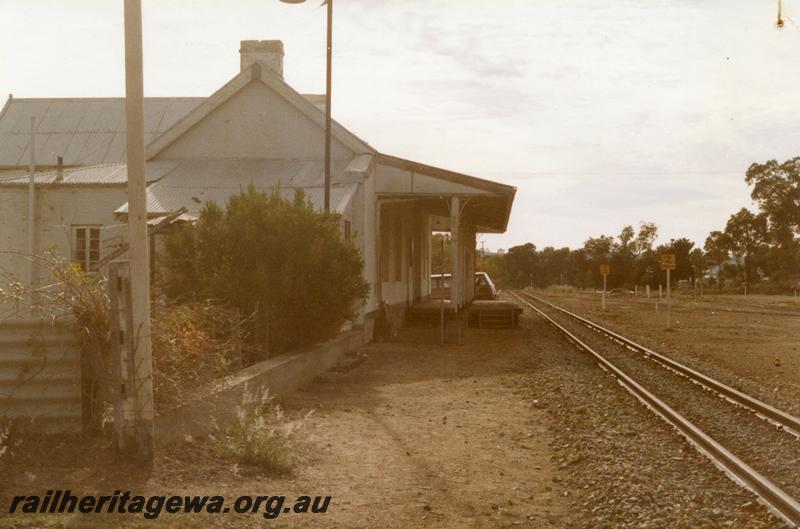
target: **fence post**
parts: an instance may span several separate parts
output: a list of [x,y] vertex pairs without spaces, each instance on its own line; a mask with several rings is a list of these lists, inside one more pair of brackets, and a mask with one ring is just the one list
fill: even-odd
[[132,338],[133,316],[129,263],[125,261],[114,261],[109,264],[109,283],[112,371],[115,446],[119,451],[128,454],[136,451],[135,413],[136,404],[135,399],[136,394],[134,378]]
[[111,343],[115,446],[122,454],[139,459],[151,459],[153,440],[150,430],[153,427],[143,428],[152,414],[153,403],[151,398],[141,394],[141,387],[152,382],[143,377],[150,377],[150,373],[137,373],[136,343],[137,338],[134,326],[133,304],[130,263],[126,260],[120,260],[109,263],[109,283]]

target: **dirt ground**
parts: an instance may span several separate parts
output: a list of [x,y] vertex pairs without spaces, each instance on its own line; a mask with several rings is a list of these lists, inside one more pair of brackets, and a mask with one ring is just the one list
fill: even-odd
[[[331,527],[366,528],[563,527],[568,503],[561,490],[554,489],[556,459],[550,451],[549,415],[532,403],[535,375],[525,330],[507,331],[469,330],[466,346],[438,346],[436,330],[416,329],[403,331],[398,342],[365,346],[366,361],[349,370],[329,373],[310,386],[282,399],[288,414],[298,417],[314,409],[303,433],[302,451],[305,462],[292,476],[270,476],[254,468],[238,468],[218,455],[211,441],[195,440],[160,449],[152,468],[116,461],[107,441],[63,438],[26,438],[16,447],[0,483],[0,512],[6,512],[13,494],[41,494],[54,487],[84,493],[111,494],[115,489],[130,490],[136,494],[222,494],[229,501],[242,494],[329,495],[333,498],[327,514],[287,514],[269,522],[259,515],[227,514],[210,519],[197,515],[162,515],[156,525],[170,527],[262,527],[267,522],[274,527]],[[153,523],[133,515],[17,515],[0,518],[0,527],[152,527]]]
[[[0,515],[0,528],[189,528],[427,528],[630,528],[701,527],[769,528],[782,526],[749,493],[732,482],[666,424],[619,387],[612,377],[528,311],[516,331],[469,330],[463,346],[438,346],[436,329],[405,329],[396,342],[364,346],[360,352],[367,360],[328,373],[304,389],[286,396],[282,401],[289,417],[301,417],[313,409],[301,436],[302,465],[291,475],[275,475],[223,458],[213,440],[195,439],[160,448],[151,468],[116,459],[107,440],[46,436],[22,438],[0,471],[0,514],[7,511],[12,495],[42,494],[51,489],[71,489],[74,494],[112,494],[116,489],[144,495],[223,495],[229,503],[241,495],[286,495],[289,502],[301,495],[333,497],[326,514],[283,514],[271,521],[258,514],[163,515],[157,520],[145,520],[139,515]],[[703,351],[698,340],[711,344],[736,324],[726,319],[707,334],[690,325],[691,309],[677,309],[680,326],[676,332],[657,331],[647,344],[672,350]],[[637,339],[654,330],[660,321],[648,321],[645,302],[612,300],[606,320]],[[729,338],[714,354],[737,358],[750,351]],[[559,298],[560,302],[592,312],[590,295]],[[690,360],[706,364],[733,378],[746,371],[732,371],[686,353]]]
[[551,290],[538,292],[557,304],[599,322],[647,346],[795,415],[800,415],[800,307],[791,296],[765,296],[703,295],[679,293],[672,298],[671,327],[667,328],[666,298],[659,299],[657,289],[648,300],[641,291],[638,297],[631,295],[612,295],[607,298],[607,310],[602,312],[600,293],[588,292],[561,293]]

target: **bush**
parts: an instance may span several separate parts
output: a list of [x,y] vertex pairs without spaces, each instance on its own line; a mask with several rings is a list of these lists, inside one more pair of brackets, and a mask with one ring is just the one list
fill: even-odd
[[3,459],[8,451],[9,426],[7,425],[0,424],[0,465],[4,464],[3,463]]
[[234,421],[222,434],[220,444],[223,454],[236,458],[238,462],[259,467],[272,472],[283,472],[293,470],[299,461],[295,448],[296,437],[305,420],[292,421],[287,419],[279,405],[275,403],[267,390],[260,392],[251,392],[245,387],[241,404],[236,407]]
[[[241,362],[239,338],[233,332],[240,319],[238,312],[208,300],[183,303],[166,303],[154,288],[151,298],[151,328],[154,395],[158,409],[171,408],[194,396],[194,390],[240,366]],[[47,272],[46,288],[30,288],[12,284],[7,289],[0,289],[0,304],[17,305],[27,311],[33,290],[34,308],[43,316],[56,319],[71,314],[75,319],[77,332],[80,339],[83,363],[83,391],[90,408],[89,427],[102,431],[109,405],[113,399],[111,386],[111,339],[110,304],[107,280],[101,273],[83,271],[78,265],[63,258],[54,251],[47,251],[34,258],[43,271]],[[0,441],[4,431],[0,425]]]
[[[25,257],[36,263],[43,276],[38,285],[24,286],[13,281],[0,287],[0,307],[15,307],[14,312],[3,314],[8,318],[33,310],[40,317],[54,320],[70,315],[75,318],[75,329],[80,340],[84,399],[88,402],[90,428],[100,429],[105,402],[111,400],[112,389],[110,383],[110,306],[106,279],[101,273],[84,271],[77,264],[62,257],[54,250],[49,249],[39,254]],[[36,346],[44,347],[43,343]]]
[[207,300],[202,302],[175,304],[154,301],[151,306],[151,328],[154,396],[157,408],[162,410],[175,407],[195,397],[195,390],[241,366],[240,349],[237,336],[232,332],[238,321],[238,313]]
[[217,298],[251,316],[252,334],[255,343],[267,343],[272,352],[280,352],[331,337],[352,317],[357,306],[367,296],[369,285],[362,277],[363,263],[355,245],[339,235],[339,215],[315,212],[300,190],[292,201],[281,198],[277,191],[267,194],[250,188],[230,198],[224,211],[214,203],[205,204],[196,223],[180,227],[166,236],[163,277],[165,292],[173,299],[194,299]]

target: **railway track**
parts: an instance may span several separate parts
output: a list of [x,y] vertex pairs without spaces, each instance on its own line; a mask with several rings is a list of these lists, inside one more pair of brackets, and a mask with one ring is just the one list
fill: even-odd
[[[800,527],[800,504],[795,498],[800,497],[800,419],[788,414],[634,342],[611,330],[531,294],[514,292],[514,296],[562,333],[580,349],[592,355],[602,368],[612,373],[623,386],[649,408],[675,428],[734,481],[752,491],[777,514],[793,527]],[[590,347],[589,340],[597,344]]]

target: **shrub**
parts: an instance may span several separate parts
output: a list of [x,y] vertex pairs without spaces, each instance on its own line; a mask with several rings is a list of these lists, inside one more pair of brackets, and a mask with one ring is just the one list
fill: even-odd
[[234,422],[222,433],[220,445],[224,454],[235,458],[241,463],[258,466],[271,472],[283,472],[292,470],[299,461],[295,448],[296,437],[305,419],[292,421],[287,419],[281,407],[275,403],[267,390],[260,392],[251,392],[245,387],[241,404],[236,406]]
[[8,425],[4,425],[0,424],[0,465],[2,465],[4,457],[8,451],[8,445],[9,429]]
[[[238,337],[232,334],[239,319],[239,313],[208,300],[184,303],[166,303],[154,288],[151,307],[151,326],[154,396],[159,409],[174,407],[193,395],[193,390],[237,367],[240,362]],[[90,408],[90,426],[96,430],[102,430],[108,410],[107,404],[113,400],[111,386],[111,342],[110,305],[107,280],[101,273],[83,271],[80,267],[58,255],[55,251],[47,251],[34,257],[41,269],[47,272],[46,288],[30,288],[12,284],[7,289],[0,289],[0,305],[4,302],[9,306],[19,305],[27,311],[29,300],[33,298],[37,311],[43,316],[58,318],[68,314],[75,318],[77,332],[81,342],[84,380],[83,389]]]
[[292,201],[281,198],[277,190],[269,194],[258,191],[251,185],[247,190],[230,198],[224,210],[212,202],[205,204],[196,223],[179,227],[165,238],[163,281],[167,295],[174,299],[195,299],[216,298],[252,317],[253,336],[256,343],[267,343],[272,351],[279,352],[328,338],[338,332],[344,322],[353,317],[355,308],[368,294],[368,284],[362,277],[363,263],[358,250],[352,242],[341,238],[339,230],[340,215],[316,212],[300,190]]
[[80,340],[84,397],[88,403],[90,426],[100,428],[105,401],[111,400],[110,371],[110,307],[106,279],[101,273],[84,271],[75,263],[63,258],[54,250],[47,250],[39,254],[26,257],[34,261],[39,269],[45,274],[40,285],[26,286],[13,282],[8,283],[7,288],[0,288],[0,305],[16,307],[15,312],[3,315],[11,318],[20,311],[25,312],[31,309],[44,318],[57,319],[69,314],[75,318],[75,328]]
[[177,304],[154,301],[151,306],[151,328],[154,396],[158,410],[173,408],[195,396],[194,390],[213,380],[226,374],[241,366],[240,349],[237,337],[232,333],[239,317],[237,312],[219,305],[209,300]]

